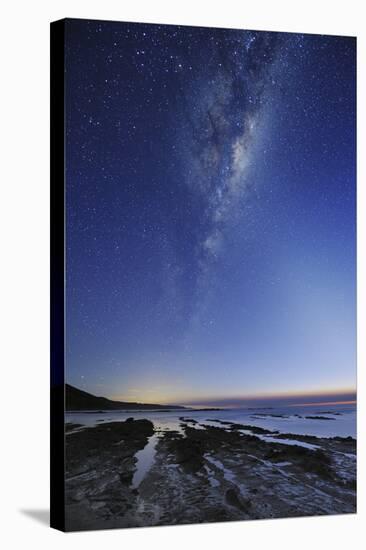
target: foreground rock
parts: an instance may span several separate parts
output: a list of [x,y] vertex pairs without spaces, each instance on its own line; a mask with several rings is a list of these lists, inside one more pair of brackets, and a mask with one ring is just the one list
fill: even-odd
[[[133,481],[136,465],[136,453],[144,447],[154,432],[152,423],[146,420],[111,423],[70,433],[67,437],[67,524],[69,529],[82,529],[210,522],[250,519],[345,513],[355,512],[356,469],[355,442],[352,438],[321,438],[256,430],[253,426],[230,423],[218,427],[190,422],[191,418],[181,417],[181,431],[158,431],[149,442],[154,442],[153,459],[140,483],[135,488]],[[287,440],[290,444],[283,444],[280,438]],[[271,441],[265,441],[269,434]]]
[[137,420],[129,419],[124,422],[112,422],[68,434],[66,440],[66,530],[93,529],[102,528],[111,520],[117,527],[121,520],[128,525],[128,512],[133,508],[136,498],[131,486],[136,463],[135,454],[146,446],[149,437],[154,433],[152,421],[144,420]]

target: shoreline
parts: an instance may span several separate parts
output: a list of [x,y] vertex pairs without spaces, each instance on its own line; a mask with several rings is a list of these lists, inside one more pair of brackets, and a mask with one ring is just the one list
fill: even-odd
[[[150,420],[129,418],[123,422],[107,422],[91,427],[66,425],[66,530],[74,530],[226,521],[348,513],[356,512],[356,440],[350,437],[327,438],[305,435],[282,433],[278,430],[258,429],[254,426],[222,421],[221,427],[202,423],[187,417],[180,417],[179,430],[156,429]],[[291,443],[281,443],[281,438]]]

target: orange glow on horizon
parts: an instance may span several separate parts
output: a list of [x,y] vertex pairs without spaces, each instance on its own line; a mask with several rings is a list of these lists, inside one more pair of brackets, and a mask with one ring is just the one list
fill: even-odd
[[[190,398],[196,403],[202,400],[202,404],[208,401],[212,402],[214,401],[237,400],[247,401],[264,399],[263,400],[267,401],[280,399],[303,398],[309,397],[310,398],[323,397],[324,399],[328,398],[328,400],[324,403],[336,402],[345,404],[346,402],[350,403],[357,402],[353,399],[345,400],[343,399],[330,401],[329,398],[340,396],[356,396],[356,388],[340,388],[342,389],[326,390],[327,391],[317,390],[300,391],[298,390],[292,391],[276,392],[274,393],[270,392],[254,393],[243,395],[210,396],[195,398]],[[189,404],[187,397],[185,403]]]
[[[270,392],[253,393],[244,395],[233,394],[217,396],[218,395],[195,396],[192,392],[190,395],[186,393],[180,396],[172,392],[171,396],[158,391],[154,392],[154,396],[149,392],[135,390],[133,395],[113,395],[109,399],[120,401],[145,403],[166,405],[170,404],[185,405],[194,407],[211,406],[212,403],[217,402],[220,408],[234,407],[228,403],[220,406],[219,403],[226,401],[244,401],[262,400],[267,401],[283,399],[295,399],[304,398],[304,403],[294,404],[289,403],[288,406],[301,406],[347,404],[356,404],[356,399],[352,399],[356,394],[356,388],[341,388],[343,389],[305,391],[293,390],[272,393]],[[311,398],[318,398],[323,397],[325,401],[317,402],[313,402]],[[341,399],[336,399],[338,395]]]

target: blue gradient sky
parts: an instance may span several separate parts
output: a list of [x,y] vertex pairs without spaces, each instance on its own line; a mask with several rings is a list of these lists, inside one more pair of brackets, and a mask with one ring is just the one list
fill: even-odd
[[355,42],[353,38],[69,20],[66,31],[67,168],[66,172],[67,284],[67,382],[92,393],[132,401],[231,405],[246,396],[330,392],[351,395],[356,383],[355,302]]

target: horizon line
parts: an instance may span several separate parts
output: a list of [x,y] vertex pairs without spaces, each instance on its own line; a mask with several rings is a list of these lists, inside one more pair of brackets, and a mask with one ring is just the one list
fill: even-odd
[[[357,399],[357,388],[343,388],[323,391],[319,390],[313,390],[301,391],[297,390],[272,393],[268,392],[247,394],[245,395],[229,395],[197,397],[184,397],[176,399],[162,398],[158,398],[153,402],[165,405],[202,406],[215,405],[221,403],[229,406],[234,403],[260,401],[268,402],[284,400],[288,402],[294,400],[304,399],[301,405],[306,406],[306,405],[319,404],[319,398],[323,398],[325,404],[333,404],[338,403],[349,404],[356,403]],[[108,398],[112,400],[131,401],[125,397],[113,395]],[[148,401],[143,398],[133,401],[147,404],[152,402],[150,397]],[[296,402],[292,404],[295,406],[301,404]]]

